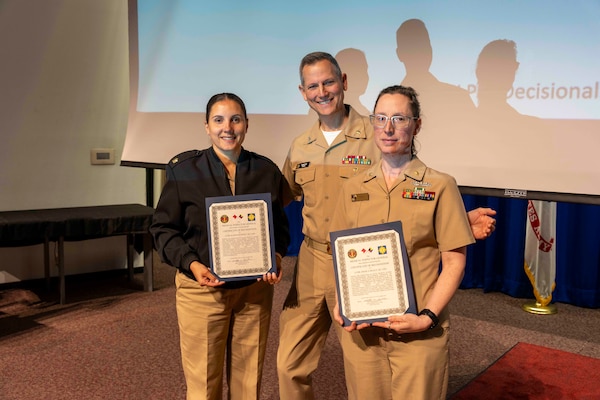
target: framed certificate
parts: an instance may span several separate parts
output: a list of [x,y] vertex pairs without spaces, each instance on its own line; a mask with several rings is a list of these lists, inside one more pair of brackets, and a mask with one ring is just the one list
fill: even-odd
[[268,272],[277,272],[275,257],[271,195],[267,193],[206,198],[206,205],[210,260],[212,272],[221,280],[227,281],[255,279]]
[[413,283],[402,232],[401,221],[334,232],[330,233],[340,313],[346,325],[354,321],[358,324],[387,320],[388,316],[417,312]]

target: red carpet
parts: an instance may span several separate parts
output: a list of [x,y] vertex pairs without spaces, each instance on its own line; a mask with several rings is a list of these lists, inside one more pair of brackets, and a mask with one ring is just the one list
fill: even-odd
[[571,399],[576,400],[600,400],[600,359],[593,358],[563,351],[520,342],[512,348],[480,375],[452,397],[452,400],[473,399],[504,399],[555,400]]

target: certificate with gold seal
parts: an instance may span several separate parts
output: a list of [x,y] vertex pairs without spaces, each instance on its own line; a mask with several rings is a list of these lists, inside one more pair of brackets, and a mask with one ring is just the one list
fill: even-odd
[[353,321],[359,324],[387,320],[388,316],[409,313],[417,313],[413,284],[402,232],[402,225],[400,221],[334,232],[330,235],[340,313],[346,325]]
[[220,280],[226,281],[255,279],[268,272],[276,272],[275,252],[271,197],[268,193],[206,198],[207,221],[211,270]]

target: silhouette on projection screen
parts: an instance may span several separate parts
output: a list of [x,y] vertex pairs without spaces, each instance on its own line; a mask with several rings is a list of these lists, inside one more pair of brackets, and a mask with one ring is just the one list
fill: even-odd
[[[309,1],[304,3],[227,1],[207,3],[194,1],[130,0],[131,70],[131,111],[121,165],[159,168],[180,151],[209,147],[204,130],[204,106],[211,95],[220,92],[233,92],[245,99],[251,121],[245,147],[266,155],[281,166],[292,139],[316,121],[298,91],[299,78],[298,65],[303,55],[316,50],[326,51],[336,56],[348,78],[346,101],[365,114],[370,111],[380,88],[400,83],[414,87],[420,95],[424,126],[418,137],[420,158],[432,167],[452,174],[466,193],[500,195],[600,204],[600,57],[600,2],[580,1],[567,2],[534,0],[525,2],[419,1],[346,1],[341,9],[338,2]],[[341,15],[343,24],[332,23],[331,15]]]

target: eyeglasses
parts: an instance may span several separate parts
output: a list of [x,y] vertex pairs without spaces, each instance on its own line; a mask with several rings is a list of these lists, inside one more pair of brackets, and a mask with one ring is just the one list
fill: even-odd
[[385,115],[379,114],[374,114],[369,116],[371,124],[376,127],[380,128],[384,128],[387,124],[390,119],[393,126],[398,129],[407,127],[412,120],[417,120],[419,117],[412,117],[401,115],[396,115],[389,117]]

